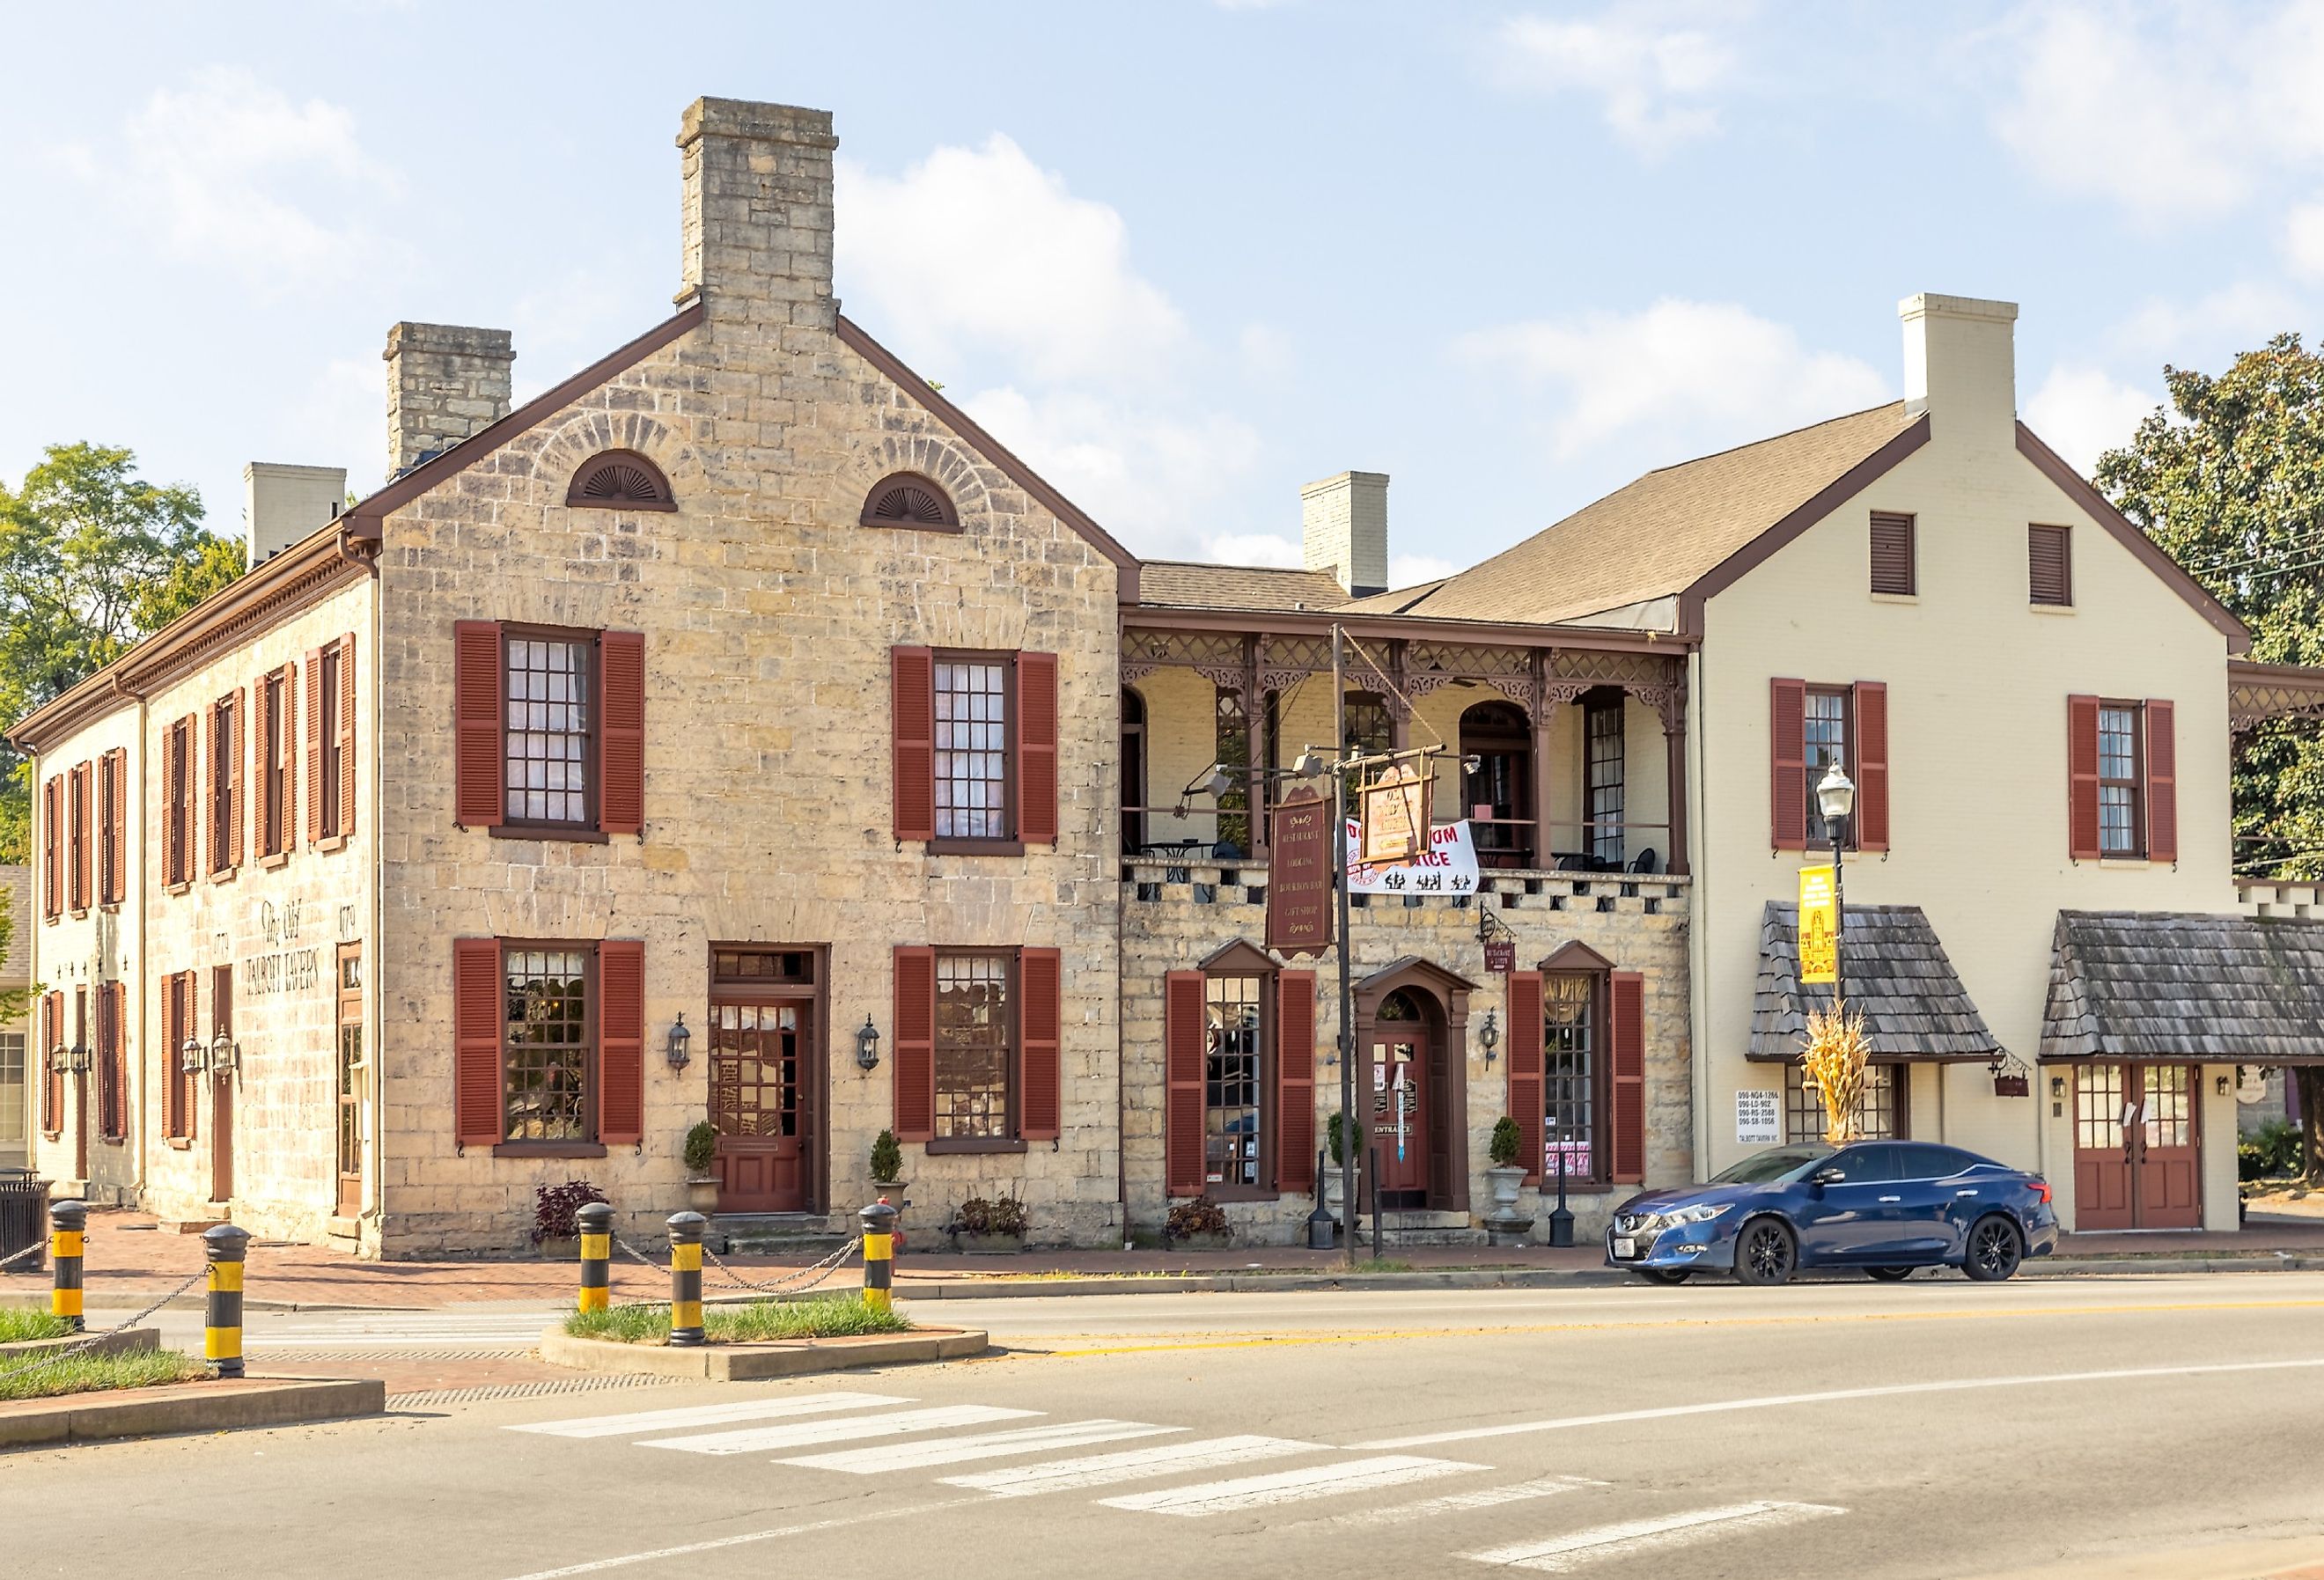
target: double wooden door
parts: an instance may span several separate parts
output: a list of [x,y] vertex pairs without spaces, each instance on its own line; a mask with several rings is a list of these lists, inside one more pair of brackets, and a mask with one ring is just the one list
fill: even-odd
[[2102,1064],[2075,1066],[2075,1225],[2078,1231],[2169,1228],[2194,1229],[2202,1224],[2198,1117],[2199,1074],[2193,1066]]
[[718,1210],[725,1213],[804,1212],[809,1205],[809,1141],[812,1131],[807,1108],[815,1003],[811,998],[782,998],[756,1003],[715,1003],[711,1007],[710,1116],[717,1136]]

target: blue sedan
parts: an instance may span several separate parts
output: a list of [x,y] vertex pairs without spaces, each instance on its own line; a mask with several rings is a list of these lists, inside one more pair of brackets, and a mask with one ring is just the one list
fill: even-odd
[[1923,1142],[1879,1141],[1835,1149],[1819,1143],[1775,1148],[1748,1157],[1702,1185],[1644,1192],[1620,1206],[1607,1234],[1608,1264],[1658,1282],[1677,1284],[1697,1270],[1731,1270],[1745,1284],[1781,1284],[1803,1268],[1859,1268],[1877,1279],[1902,1279],[1919,1266],[1957,1266],[1974,1280],[2006,1280],[2029,1257],[2052,1253],[2060,1233],[2049,1184],[2040,1177],[1955,1148]]

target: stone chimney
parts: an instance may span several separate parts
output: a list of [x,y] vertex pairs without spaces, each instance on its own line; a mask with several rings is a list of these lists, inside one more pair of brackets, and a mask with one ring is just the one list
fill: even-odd
[[683,168],[682,303],[702,297],[713,322],[833,329],[838,310],[833,289],[834,160],[836,144],[829,112],[706,97],[687,108],[678,140]]
[[388,365],[389,476],[396,476],[484,429],[511,411],[513,351],[511,332],[504,330],[400,321],[390,329],[383,356]]
[[247,566],[253,568],[328,524],[345,506],[346,469],[252,461],[243,469],[245,490],[244,528]]
[[1342,588],[1358,596],[1388,590],[1387,474],[1348,471],[1302,486],[1304,560],[1306,569],[1330,571]]
[[1904,330],[1904,389],[1908,413],[1932,412],[1932,433],[1948,443],[1967,442],[1987,449],[2013,450],[2016,413],[2014,364],[2014,323],[2019,310],[2015,303],[1923,293],[1904,299],[1898,310]]

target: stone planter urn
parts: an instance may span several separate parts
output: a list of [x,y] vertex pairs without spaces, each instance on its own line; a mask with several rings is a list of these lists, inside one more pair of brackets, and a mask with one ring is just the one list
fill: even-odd
[[874,1179],[868,1182],[865,1187],[866,1194],[861,1206],[869,1206],[883,1198],[900,1212],[907,1205],[909,1180],[895,1180],[882,1181]]
[[1492,1208],[1484,1217],[1489,1244],[1497,1246],[1526,1243],[1529,1240],[1534,1222],[1519,1211],[1517,1202],[1526,1170],[1515,1165],[1488,1168],[1485,1172],[1492,1197]]
[[954,1237],[957,1250],[964,1254],[985,1255],[1015,1254],[1023,1252],[1026,1243],[1024,1235],[956,1231]]
[[715,1176],[708,1177],[689,1177],[686,1183],[687,1209],[709,1217],[715,1213],[720,1182]]

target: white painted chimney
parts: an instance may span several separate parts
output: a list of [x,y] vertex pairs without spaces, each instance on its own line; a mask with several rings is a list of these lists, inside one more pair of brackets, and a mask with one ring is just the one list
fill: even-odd
[[245,492],[244,527],[247,566],[253,568],[328,524],[342,510],[346,500],[346,468],[253,462],[244,467]]
[[1306,569],[1330,571],[1343,589],[1357,597],[1388,590],[1388,536],[1386,495],[1390,478],[1386,474],[1344,471],[1331,477],[1304,485],[1302,491],[1304,561]]
[[1983,448],[2014,450],[2016,411],[2014,363],[2014,324],[2019,307],[2011,302],[1923,293],[1904,299],[1898,310],[1904,330],[1904,388],[1908,414],[1932,413],[1932,436],[1949,444],[1966,442]]

